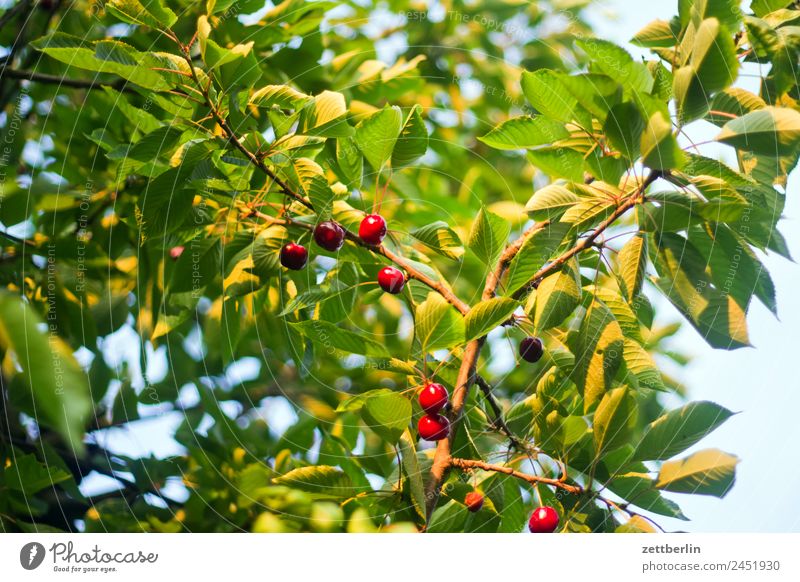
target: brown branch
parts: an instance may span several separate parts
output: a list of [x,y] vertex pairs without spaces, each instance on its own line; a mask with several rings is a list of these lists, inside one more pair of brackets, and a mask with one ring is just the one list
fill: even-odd
[[523,297],[537,281],[559,270],[567,260],[578,254],[593,244],[596,238],[600,236],[604,231],[629,210],[641,202],[645,191],[654,181],[663,175],[661,171],[653,170],[642,183],[637,190],[628,197],[602,222],[588,235],[579,241],[570,249],[540,269],[531,278],[527,284],[514,293],[513,298],[518,299]]
[[581,494],[585,490],[579,485],[573,485],[565,482],[565,475],[557,479],[537,476],[519,472],[508,466],[492,464],[477,460],[473,460],[457,458],[449,458],[449,465],[462,470],[467,470],[478,469],[506,474],[525,481],[533,485],[541,484],[553,486],[564,490],[573,494]]
[[0,72],[0,78],[11,78],[47,84],[56,84],[61,86],[75,88],[94,89],[104,87],[109,87],[120,91],[129,92],[135,92],[132,88],[127,86],[127,81],[123,79],[118,80],[111,83],[101,81],[85,79],[76,79],[64,77],[32,71],[6,68]]

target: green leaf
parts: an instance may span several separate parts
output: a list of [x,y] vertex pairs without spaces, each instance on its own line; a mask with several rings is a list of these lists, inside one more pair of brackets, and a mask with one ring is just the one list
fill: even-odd
[[450,259],[457,260],[463,255],[464,251],[463,245],[457,234],[443,221],[437,221],[428,225],[412,230],[410,234],[429,248],[438,253]]
[[635,45],[648,48],[667,48],[676,46],[680,32],[680,23],[675,19],[670,21],[660,20],[654,20],[648,24],[636,33],[630,42]]
[[521,84],[524,95],[534,108],[545,116],[562,121],[572,121],[574,117],[574,112],[577,102],[568,91],[560,79],[560,73],[547,69],[540,69],[532,72],[524,71],[521,78]]
[[645,121],[639,109],[634,103],[627,101],[612,107],[604,125],[604,130],[613,147],[630,160],[636,160],[640,154],[640,147],[642,134],[645,129]]
[[250,97],[249,104],[258,107],[270,108],[274,105],[282,109],[296,109],[300,108],[309,101],[311,97],[287,85],[268,85],[255,91]]
[[767,107],[766,102],[760,97],[746,90],[736,87],[731,87],[720,92],[715,95],[710,105],[710,109],[706,119],[715,124],[722,126],[729,122],[732,118],[744,116],[748,113]]
[[730,121],[724,125],[716,140],[740,149],[768,156],[781,156],[795,153],[800,145],[800,112],[787,108],[765,107]]
[[656,488],[674,492],[708,495],[723,498],[732,487],[735,481],[735,468],[739,461],[737,457],[716,449],[708,449],[696,453],[684,459],[665,462],[661,467],[656,484]]
[[468,246],[482,262],[488,266],[493,266],[507,242],[511,227],[508,221],[490,212],[483,206],[472,225],[468,241]]
[[[0,347],[13,353],[19,376],[32,395],[35,408],[35,421],[54,427],[73,451],[81,455],[84,450],[83,438],[85,426],[92,409],[92,401],[86,374],[75,359],[69,346],[57,335],[45,335],[40,329],[44,324],[38,314],[18,297],[5,292],[0,292]],[[4,373],[12,372],[7,369]]]
[[581,326],[575,352],[576,365],[574,375],[575,382],[584,399],[584,412],[587,413],[593,409],[607,391],[611,389],[613,380],[623,360],[624,337],[620,326],[609,309],[601,301],[594,301],[590,304]]
[[662,391],[666,390],[661,373],[648,351],[644,348],[636,341],[625,337],[623,349],[623,358],[628,374],[626,378],[639,387]]
[[699,401],[690,403],[678,409],[673,410],[661,416],[646,427],[644,434],[636,449],[635,458],[643,460],[666,460],[684,451],[698,442],[726,421],[733,413],[729,410],[713,402],[707,401]]
[[753,0],[751,3],[750,8],[756,16],[763,18],[765,16],[775,11],[786,7],[790,3],[785,0]]
[[364,159],[357,146],[354,138],[350,137],[336,139],[336,160],[343,175],[339,176],[348,186],[358,188],[362,185],[364,165]]
[[520,304],[516,301],[512,299],[504,297],[496,297],[481,302],[472,307],[465,317],[466,336],[464,341],[468,342],[483,336],[510,318],[513,313]]
[[303,112],[301,126],[302,130],[298,132],[307,135],[326,137],[347,137],[353,135],[353,128],[347,123],[347,108],[344,95],[340,93],[331,91],[324,91],[307,102]]
[[20,455],[16,454],[6,461],[12,463],[4,468],[4,484],[10,489],[22,492],[25,497],[30,497],[44,489],[72,478],[71,474],[61,468],[40,463],[34,454]]
[[327,497],[346,498],[351,497],[354,492],[352,482],[346,473],[334,467],[325,465],[319,465],[298,468],[278,477],[272,479],[273,484],[284,485],[314,494]]
[[566,223],[552,223],[543,225],[530,236],[525,241],[509,265],[508,270],[509,275],[506,284],[506,290],[509,295],[514,293],[523,286],[529,283],[538,270],[552,257],[561,245],[570,229],[570,225]]
[[326,321],[316,320],[310,320],[288,324],[295,330],[316,344],[326,349],[333,348],[350,353],[377,356],[387,356],[388,353],[384,345],[361,334],[346,330],[335,324]]
[[681,52],[689,55],[687,60],[674,74],[673,89],[676,99],[679,119],[683,123],[702,117],[708,110],[712,95],[727,87],[736,79],[739,62],[730,32],[715,18],[710,18],[703,21],[695,31],[694,26],[690,28],[690,34],[686,34],[681,45]]
[[543,116],[532,117],[528,116],[522,116],[505,121],[485,135],[477,138],[478,140],[496,149],[507,150],[513,150],[529,148],[552,143],[570,136],[563,124],[549,119]]
[[421,114],[422,108],[418,105],[414,105],[406,119],[391,155],[391,164],[393,169],[398,169],[407,166],[411,164],[426,153],[428,147],[429,139],[428,132]]
[[464,318],[438,293],[431,292],[425,300],[417,306],[415,317],[415,334],[420,343],[423,353],[451,347],[464,342],[465,332]]
[[356,143],[364,156],[375,171],[380,171],[386,162],[390,160],[403,125],[402,113],[400,109],[396,107],[387,107],[376,112],[363,119],[356,127],[355,136]]
[[408,399],[397,393],[383,393],[373,395],[366,399],[361,410],[362,418],[368,427],[374,431],[382,438],[389,443],[396,444],[410,423],[412,412],[412,405]]
[[137,0],[110,0],[104,5],[105,10],[112,14],[124,22],[131,24],[145,25],[160,30],[168,29],[177,21],[177,17],[173,11],[166,7],[158,0],[142,0],[141,2]]
[[559,271],[544,278],[539,284],[534,295],[535,299],[532,311],[532,317],[535,330],[540,332],[561,324],[567,316],[571,315],[581,300],[580,277],[577,261],[573,258],[564,264]]
[[715,288],[706,273],[706,260],[690,242],[677,234],[663,233],[655,241],[656,253],[653,257],[655,266],[660,276],[651,280],[659,288],[701,334],[711,346],[724,349],[735,349],[749,345],[745,312],[732,297]]
[[32,47],[67,65],[100,73],[112,73],[146,89],[161,91],[171,88],[172,84],[153,68],[167,67],[150,53],[143,53],[120,41],[112,40],[100,41],[96,43],[88,42],[80,38],[59,32],[56,32],[30,43]]
[[426,517],[426,501],[423,482],[423,476],[418,461],[415,443],[410,431],[405,430],[398,441],[398,446],[400,453],[402,469],[408,479],[412,502],[418,516],[424,520]]
[[598,70],[634,92],[640,92],[649,93],[654,85],[652,76],[644,63],[635,61],[627,51],[611,42],[596,38],[578,39],[575,43],[588,55],[592,68]]
[[640,293],[646,272],[647,260],[647,243],[644,233],[639,232],[628,240],[618,253],[619,273],[619,278],[622,283],[622,290],[627,300],[631,301]]
[[561,80],[573,97],[600,122],[604,122],[610,109],[622,100],[623,92],[621,84],[611,77],[601,74],[589,73],[574,75],[562,76]]
[[688,520],[676,503],[663,497],[655,487],[655,481],[645,473],[630,472],[613,477],[606,485],[612,492],[636,506],[646,511],[683,520]]
[[625,386],[608,391],[600,401],[594,416],[593,429],[595,453],[597,458],[628,443],[635,427],[638,414],[636,402],[629,390]]
[[554,179],[564,179],[573,182],[582,182],[584,178],[584,158],[580,152],[564,146],[552,146],[528,151],[526,155],[533,166]]
[[531,216],[535,220],[539,221],[550,220],[554,220],[561,216],[564,212],[579,202],[580,198],[574,193],[562,185],[553,183],[546,186],[536,191],[526,204],[525,209]]
[[641,138],[641,154],[645,165],[651,168],[659,170],[678,169],[682,166],[685,160],[685,156],[678,143],[672,131],[672,125],[668,115],[661,111],[655,111],[649,117],[644,131]]

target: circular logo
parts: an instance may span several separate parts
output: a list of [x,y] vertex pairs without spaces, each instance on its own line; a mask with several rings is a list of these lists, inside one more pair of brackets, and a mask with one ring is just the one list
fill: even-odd
[[43,545],[37,542],[30,542],[23,546],[20,552],[20,562],[23,568],[27,570],[33,570],[40,566],[45,557],[45,549]]

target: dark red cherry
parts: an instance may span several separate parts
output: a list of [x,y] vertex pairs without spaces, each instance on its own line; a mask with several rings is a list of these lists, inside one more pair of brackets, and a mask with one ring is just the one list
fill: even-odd
[[445,407],[448,401],[448,393],[446,389],[442,384],[436,383],[428,383],[420,392],[418,398],[420,405],[425,412],[429,414],[436,414]]
[[336,252],[343,246],[345,237],[345,231],[340,225],[333,221],[323,221],[316,226],[313,234],[315,242],[322,248],[331,252]]
[[551,533],[555,531],[559,523],[559,517],[555,509],[549,506],[545,506],[535,509],[529,520],[529,530],[533,533]]
[[418,431],[421,438],[430,441],[436,441],[441,440],[447,437],[449,433],[450,424],[447,418],[436,413],[435,415],[426,415],[420,418],[418,422]]
[[378,282],[380,286],[386,293],[397,294],[403,290],[406,280],[405,276],[398,268],[388,266],[381,269],[378,274]]
[[387,232],[387,227],[385,219],[381,216],[376,214],[370,214],[365,217],[360,224],[359,229],[359,237],[366,243],[370,245],[376,246],[380,245]]
[[519,354],[521,358],[529,362],[534,363],[539,361],[543,355],[544,351],[544,347],[540,338],[534,337],[526,337],[519,343]]
[[283,266],[289,269],[295,270],[299,270],[305,267],[308,257],[308,251],[304,246],[291,242],[282,247],[280,253],[280,261]]

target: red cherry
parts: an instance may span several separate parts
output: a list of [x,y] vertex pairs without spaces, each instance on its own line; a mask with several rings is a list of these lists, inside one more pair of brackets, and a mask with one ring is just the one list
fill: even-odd
[[386,220],[382,216],[375,214],[370,214],[365,217],[360,224],[359,229],[359,237],[366,243],[370,245],[376,246],[380,245],[387,232]]
[[313,234],[315,242],[322,248],[331,252],[336,252],[343,246],[345,237],[345,231],[340,225],[333,221],[323,221],[316,226]]
[[521,358],[529,362],[534,363],[539,361],[543,355],[544,351],[544,347],[541,339],[534,337],[526,337],[519,343],[519,354]]
[[430,441],[436,441],[441,440],[447,437],[449,433],[450,423],[446,417],[437,414],[435,415],[426,415],[420,418],[418,422],[418,431],[421,438]]
[[534,510],[530,518],[528,526],[530,531],[533,533],[551,533],[555,531],[559,524],[559,517],[555,509],[549,506],[544,506]]
[[184,246],[178,246],[172,247],[169,252],[170,257],[173,261],[177,261],[184,251],[185,250]]
[[398,294],[403,290],[406,280],[405,275],[397,268],[388,266],[381,269],[378,274],[378,282],[381,288],[386,292],[393,294]]
[[484,500],[483,496],[480,492],[476,491],[472,491],[465,496],[465,500],[464,502],[470,512],[478,512],[482,508]]
[[448,401],[448,392],[444,386],[438,383],[428,383],[419,393],[418,398],[420,405],[425,412],[429,414],[435,414],[444,408]]
[[280,253],[280,261],[283,266],[289,269],[296,270],[300,270],[306,265],[308,257],[308,251],[304,246],[291,242],[282,247]]

